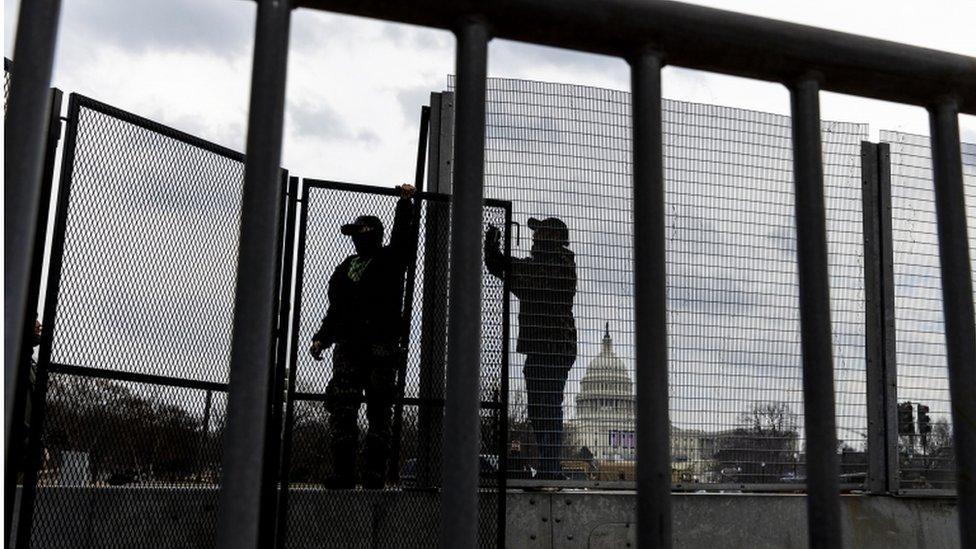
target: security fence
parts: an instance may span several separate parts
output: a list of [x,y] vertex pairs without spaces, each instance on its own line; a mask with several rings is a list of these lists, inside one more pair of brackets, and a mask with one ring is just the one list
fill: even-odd
[[[53,546],[68,538],[77,544],[102,545],[106,536],[137,545],[165,537],[180,545],[212,544],[214,516],[196,512],[192,524],[167,521],[165,509],[216,505],[224,423],[243,170],[243,155],[74,93],[70,99],[35,387],[27,467],[18,528],[19,546]],[[109,533],[79,527],[96,515],[139,516],[140,521],[118,520]],[[168,492],[166,497],[106,497],[116,486]]]
[[[277,511],[287,514],[286,527],[279,530],[286,547],[342,547],[361,536],[366,526],[378,546],[428,546],[436,543],[439,530],[437,489],[441,486],[441,471],[452,464],[442,462],[441,419],[444,404],[446,327],[448,196],[420,192],[410,219],[394,221],[395,189],[304,179],[298,235],[293,334],[284,438],[283,481],[289,488]],[[383,223],[387,244],[405,250],[406,286],[401,352],[396,355],[398,374],[392,427],[393,439],[388,488],[344,493],[342,498],[322,489],[325,478],[336,470],[331,451],[334,444],[328,404],[340,387],[329,387],[336,370],[333,351],[326,351],[323,361],[315,361],[307,351],[330,305],[327,291],[333,270],[355,252],[350,237],[340,234],[339,227],[361,215],[376,215]],[[479,544],[487,548],[504,540],[504,463],[507,350],[507,289],[503,281],[486,277],[483,288],[481,384],[481,454]],[[497,227],[507,247],[511,204],[493,199],[485,204],[484,225]],[[357,423],[366,446],[370,443],[366,434],[380,418],[367,390],[367,397],[355,397],[362,405]],[[358,457],[358,472],[367,468],[368,450]],[[323,521],[343,527],[322,529]]]
[[[805,474],[799,311],[789,117],[731,108],[667,100],[663,103],[668,283],[668,313],[672,483],[679,488],[782,484],[794,490]],[[485,182],[487,196],[512,200],[514,219],[525,228],[528,218],[560,218],[569,228],[569,247],[575,254],[578,283],[573,310],[580,348],[562,396],[566,436],[561,452],[561,478],[582,485],[634,479],[635,450],[631,168],[630,93],[572,85],[489,78],[487,101]],[[863,484],[866,472],[865,355],[860,142],[867,137],[867,125],[824,121],[823,140],[838,438],[843,443],[843,479],[853,487]],[[512,353],[511,431],[515,447],[531,447],[533,439],[523,367],[528,355]],[[514,255],[533,256],[531,230],[514,241]],[[520,329],[515,307],[512,315],[513,335]]]
[[[952,438],[953,427],[950,406],[944,329],[942,294],[932,178],[932,163],[928,137],[883,130],[879,140],[890,143],[893,254],[899,417],[898,451],[900,488],[905,489],[950,489],[955,487],[955,456]],[[976,259],[976,144],[961,143],[971,259]]]
[[[77,94],[70,97],[37,370],[32,370],[31,436],[18,531],[20,546],[55,547],[67,538],[87,545],[154,545],[163,535],[177,545],[204,546],[212,544],[224,433],[243,159],[242,155]],[[510,487],[566,486],[633,487],[636,457],[632,226],[630,96],[622,91],[491,78],[488,89],[481,325],[478,544],[488,547],[504,540],[506,491]],[[804,490],[806,471],[789,117],[676,101],[664,101],[671,468],[673,489]],[[278,234],[282,273],[271,443],[281,441],[278,547],[342,546],[366,532],[375,546],[430,546],[438,539],[443,471],[452,466],[442,454],[448,326],[449,196],[420,192],[413,217],[392,426],[393,442],[386,489],[336,493],[322,485],[333,470],[327,391],[334,369],[331,352],[319,363],[306,350],[329,304],[326,288],[333,268],[354,251],[337,227],[361,214],[374,214],[391,230],[396,190],[292,177]],[[897,380],[898,433],[890,433],[899,461],[892,490],[913,491],[956,487],[928,147],[923,137],[882,131],[890,151]],[[846,489],[867,489],[868,463],[880,450],[868,446],[870,393],[866,357],[865,251],[862,146],[868,128],[860,124],[824,121],[822,128],[840,475]],[[962,144],[970,225],[976,222],[976,145]],[[357,424],[365,435],[369,412],[361,406]],[[450,166],[450,150],[430,154]]]
[[10,81],[11,75],[11,67],[12,63],[9,59],[5,57],[4,60],[4,113],[6,112],[7,102],[9,94]]

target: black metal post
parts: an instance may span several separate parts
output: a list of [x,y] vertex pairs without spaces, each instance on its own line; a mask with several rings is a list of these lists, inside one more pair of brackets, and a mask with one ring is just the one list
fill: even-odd
[[[20,373],[30,347],[25,348],[25,319],[28,307],[32,262],[36,235],[38,212],[41,205],[41,183],[46,137],[48,133],[49,91],[60,13],[61,0],[37,0],[21,3],[14,47],[16,69],[12,75],[9,99],[5,116],[4,177],[4,362],[5,378],[4,407],[5,429],[4,439],[5,471],[15,467],[20,455],[10,453],[15,446],[11,439],[15,403],[22,403],[25,384]],[[11,523],[12,505],[5,510],[5,526]],[[9,528],[5,528],[5,541],[9,541]]]
[[[298,199],[299,185],[295,177],[289,192],[291,200],[291,215],[297,214],[298,204],[301,203],[301,212],[298,223],[297,246],[297,253],[295,257],[295,278],[293,294],[292,317],[288,340],[288,366],[287,383],[285,391],[285,407],[281,448],[279,480],[281,487],[278,497],[276,513],[276,531],[275,548],[280,549],[284,548],[287,542],[288,510],[291,460],[293,441],[296,383],[301,313],[307,220],[309,194],[307,185],[302,185],[302,198]],[[294,225],[294,220],[289,220],[289,226]]]
[[[31,268],[23,325],[32,328],[36,317],[41,281],[41,274],[44,257],[45,245],[58,144],[60,139],[61,123],[60,117],[63,94],[59,89],[51,89],[47,123],[47,132],[40,188],[38,213],[36,221],[36,234],[31,262]],[[26,413],[31,390],[29,369],[34,337],[32,329],[25,329],[23,335],[22,359],[18,366],[15,399],[12,404],[11,431],[8,449],[12,456],[23,456],[26,448],[24,443],[27,435],[24,428],[28,419]],[[15,500],[17,485],[17,477],[22,470],[21,463],[26,465],[27,460],[20,462],[21,457],[17,457],[5,471],[4,493],[6,508],[12,512],[5,513],[4,538],[9,541],[9,534],[13,518],[12,511]]]
[[637,546],[644,548],[668,548],[672,546],[670,455],[666,289],[665,186],[664,182],[661,95],[661,58],[653,52],[644,52],[630,59],[632,90],[633,133],[633,178],[635,343],[637,486]]
[[829,287],[827,256],[820,114],[819,107],[819,83],[815,77],[806,76],[791,84],[792,126],[800,313],[802,336],[804,417],[807,442],[808,538],[811,549],[842,547],[839,504],[839,477],[835,416]]
[[[401,337],[397,369],[397,379],[393,426],[393,439],[387,476],[390,482],[396,484],[399,480],[399,473],[402,443],[402,436],[404,395],[413,315],[413,307],[416,278],[416,269],[421,211],[424,202],[419,197],[414,201],[409,238],[411,254],[406,267],[402,316]],[[414,185],[417,192],[423,191],[428,132],[430,117],[430,107],[422,106],[418,140],[418,146]]]
[[281,208],[281,176],[280,167],[291,0],[261,0],[258,4],[247,140],[230,375],[221,487],[217,528],[217,546],[225,548],[258,548],[273,526],[272,499],[265,484],[272,481],[266,467],[273,374],[276,282],[280,271],[276,256]]
[[[428,200],[426,204],[424,269],[419,384],[419,397],[425,401],[438,400],[443,401],[446,343],[447,302],[444,295],[448,287],[449,204],[441,200]],[[429,133],[428,176],[428,191],[443,194],[449,194],[453,153],[453,93],[432,93],[431,98],[431,113]],[[418,438],[417,485],[430,488],[440,482],[435,465],[440,459],[443,406],[427,404],[420,407],[418,415]]]
[[198,443],[196,460],[197,478],[197,484],[203,481],[203,470],[204,466],[203,461],[204,451],[209,442],[211,413],[212,409],[213,394],[213,390],[207,390],[205,394],[205,403],[200,435]]
[[477,546],[479,454],[479,378],[481,359],[481,296],[486,77],[489,33],[485,22],[470,17],[460,21],[456,31],[457,43],[457,132],[455,144],[455,181],[451,201],[451,237],[447,387],[444,422],[443,465],[444,486],[442,491],[440,546],[446,549],[458,547],[468,548]]
[[956,449],[958,508],[962,547],[976,547],[976,397],[976,333],[967,227],[958,120],[958,106],[953,100],[943,100],[929,109],[936,206],[950,392],[952,404],[953,442]]

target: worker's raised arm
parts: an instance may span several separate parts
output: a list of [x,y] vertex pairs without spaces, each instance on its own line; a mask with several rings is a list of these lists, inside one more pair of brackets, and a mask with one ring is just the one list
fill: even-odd
[[405,184],[397,187],[400,191],[400,197],[396,205],[393,227],[391,231],[389,247],[399,259],[406,261],[410,259],[412,229],[415,217],[413,197],[416,189],[411,185]]
[[509,267],[509,258],[501,250],[501,234],[499,228],[490,224],[485,234],[484,249],[484,259],[486,267],[489,273],[501,279],[505,280]]

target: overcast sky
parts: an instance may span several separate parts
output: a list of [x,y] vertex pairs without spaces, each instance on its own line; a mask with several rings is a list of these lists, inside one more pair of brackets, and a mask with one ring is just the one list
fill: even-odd
[[[412,179],[418,113],[429,91],[444,89],[447,75],[453,72],[454,40],[450,33],[297,9],[294,15],[290,57],[284,165],[301,175],[386,185]],[[64,0],[54,82],[66,91],[76,91],[239,150],[244,147],[255,3],[230,0]],[[825,0],[818,2],[759,0],[700,0],[693,2],[976,56],[976,41],[971,24],[976,20],[976,0],[942,0],[936,8],[921,2],[866,0]],[[583,84],[628,90],[628,67],[620,60],[495,40],[491,46],[489,75]],[[787,114],[789,97],[782,86],[671,68],[665,70],[665,97]],[[927,119],[921,109],[828,94],[822,96],[823,119],[869,123],[873,138],[881,128],[927,133]],[[18,0],[5,0],[5,55],[11,58]],[[976,142],[976,117],[961,117],[964,139]]]

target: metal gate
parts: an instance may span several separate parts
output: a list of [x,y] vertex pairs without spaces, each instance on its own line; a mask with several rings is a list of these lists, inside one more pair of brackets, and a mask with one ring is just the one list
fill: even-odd
[[161,539],[178,546],[207,546],[213,543],[228,378],[244,159],[241,154],[74,93],[70,97],[34,391],[27,461],[17,534],[18,547],[54,547],[68,540],[76,546],[158,546]]
[[[279,547],[343,547],[348,546],[419,547],[436,545],[439,530],[440,474],[445,465],[441,459],[441,417],[443,413],[445,378],[449,197],[441,194],[417,193],[413,233],[415,260],[406,273],[403,326],[394,415],[394,449],[386,490],[328,491],[321,484],[330,471],[328,412],[324,409],[325,389],[332,375],[330,350],[321,363],[313,361],[306,350],[328,306],[327,285],[332,270],[354,251],[350,239],[339,232],[339,226],[363,214],[377,215],[383,222],[388,239],[397,195],[395,189],[304,179],[300,201],[294,291],[284,428],[278,526]],[[504,510],[508,343],[508,287],[485,272],[482,292],[481,435],[482,472],[480,486],[479,538],[481,547],[501,545],[504,539]],[[508,249],[511,208],[507,201],[485,201],[484,224],[499,226]],[[360,430],[365,431],[366,415],[361,408],[359,419]]]

